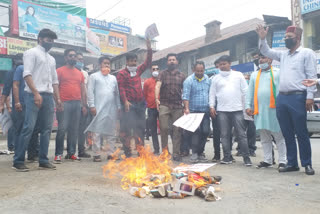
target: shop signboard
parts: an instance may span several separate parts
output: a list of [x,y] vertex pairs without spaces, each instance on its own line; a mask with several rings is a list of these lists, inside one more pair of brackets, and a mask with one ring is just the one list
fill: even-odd
[[36,46],[37,44],[37,42],[33,41],[29,41],[13,38],[9,38],[8,36],[7,41],[7,54],[10,55],[15,55],[19,53],[23,53],[27,50]]
[[99,37],[100,41],[100,50],[102,54],[114,55],[118,55],[122,53],[127,52],[127,36],[119,33],[113,32],[97,29],[92,28],[91,30]]
[[37,39],[38,34],[40,30],[44,28],[48,28],[57,33],[58,38],[55,42],[63,44],[85,47],[86,43],[86,17],[74,15],[61,11],[29,3],[22,1],[18,1],[19,32],[19,36],[26,38]]
[[0,54],[5,55],[7,54],[7,38],[5,37],[0,36]]
[[305,14],[318,10],[320,10],[320,0],[300,0],[301,14]]
[[121,25],[112,23],[111,22],[107,22],[102,20],[98,20],[90,18],[89,19],[89,24],[91,28],[96,28],[105,30],[110,31],[114,31],[122,33],[129,34],[131,33],[131,28],[126,26]]

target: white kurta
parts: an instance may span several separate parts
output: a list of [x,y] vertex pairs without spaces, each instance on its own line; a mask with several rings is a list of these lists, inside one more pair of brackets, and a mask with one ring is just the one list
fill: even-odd
[[109,74],[104,76],[100,71],[90,75],[88,85],[88,103],[90,108],[95,106],[97,113],[88,127],[84,132],[90,131],[96,133],[107,135],[114,135],[114,131],[116,127],[116,122],[118,118],[118,109],[120,109],[120,99],[117,81],[115,76]]

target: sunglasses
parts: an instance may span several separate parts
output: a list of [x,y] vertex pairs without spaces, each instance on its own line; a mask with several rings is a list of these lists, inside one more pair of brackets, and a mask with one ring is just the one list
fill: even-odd
[[154,68],[151,70],[155,71],[160,69],[159,68]]

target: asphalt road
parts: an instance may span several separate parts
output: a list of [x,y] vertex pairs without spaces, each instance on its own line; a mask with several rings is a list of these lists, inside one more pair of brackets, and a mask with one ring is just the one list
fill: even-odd
[[[106,158],[102,163],[95,163],[90,159],[83,159],[79,162],[66,161],[57,167],[56,171],[38,170],[36,163],[26,163],[31,170],[25,173],[19,173],[11,169],[12,161],[12,155],[0,155],[0,213],[4,214],[11,213],[15,214],[22,213],[121,213],[146,213],[150,214],[163,213],[198,213],[284,213],[320,213],[320,138],[312,138],[313,160],[313,166],[316,171],[316,175],[312,176],[305,175],[304,171],[281,174],[277,172],[276,168],[260,169],[253,167],[244,167],[241,158],[237,157],[237,163],[230,165],[216,165],[209,170],[212,175],[219,175],[223,177],[221,186],[222,192],[218,193],[223,199],[217,202],[207,202],[195,196],[182,199],[170,199],[166,198],[156,199],[149,197],[142,199],[131,196],[128,192],[121,189],[119,179],[110,180],[103,177],[101,167],[107,162]],[[258,141],[257,157],[251,159],[254,165],[258,164],[262,159],[262,148]],[[206,156],[211,159],[213,154],[212,138],[206,145]],[[49,158],[53,161],[54,153],[54,141],[51,141]],[[0,140],[0,149],[6,149],[6,141]]]

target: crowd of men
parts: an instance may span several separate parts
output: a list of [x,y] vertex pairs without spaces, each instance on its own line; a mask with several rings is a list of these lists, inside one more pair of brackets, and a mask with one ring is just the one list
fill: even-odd
[[[256,130],[259,130],[264,158],[256,168],[265,168],[274,166],[273,143],[277,146],[279,157],[278,172],[298,171],[297,149],[295,136],[297,136],[301,162],[307,175],[314,175],[311,159],[311,147],[306,124],[306,115],[313,107],[313,95],[316,91],[316,59],[312,50],[300,47],[302,31],[299,27],[291,26],[287,28],[285,40],[288,51],[271,50],[265,40],[269,29],[259,25],[256,30],[259,37],[260,53],[254,57],[258,70],[253,72],[250,77],[231,69],[232,58],[226,55],[222,56],[214,62],[219,72],[209,78],[205,71],[205,63],[197,60],[193,66],[193,74],[187,77],[179,67],[179,60],[177,55],[173,53],[167,55],[167,69],[160,72],[158,64],[152,64],[152,51],[150,41],[147,39],[147,56],[143,64],[137,66],[137,56],[129,52],[126,56],[126,67],[115,76],[110,73],[110,59],[105,56],[99,58],[100,71],[89,75],[83,68],[83,55],[72,49],[65,50],[64,55],[66,65],[56,69],[55,59],[48,53],[57,35],[49,29],[40,30],[38,37],[38,46],[23,53],[23,60],[18,61],[16,69],[8,74],[1,100],[0,110],[3,111],[5,102],[9,110],[8,98],[12,87],[12,112],[14,143],[8,145],[9,150],[14,150],[13,168],[19,171],[28,171],[25,162],[25,152],[28,151],[28,161],[39,161],[39,167],[47,169],[56,169],[55,165],[49,163],[48,150],[55,107],[58,124],[56,139],[54,164],[62,163],[63,157],[65,133],[67,136],[67,153],[64,159],[77,160],[92,157],[85,150],[86,135],[90,135],[92,139],[93,162],[102,162],[102,147],[104,139],[108,142],[105,151],[107,159],[115,158],[117,121],[120,121],[120,137],[126,157],[132,157],[132,139],[139,146],[144,146],[144,141],[146,126],[146,107],[148,118],[147,127],[150,131],[155,156],[168,150],[168,135],[172,140],[172,160],[179,162],[191,151],[190,162],[206,162],[205,147],[210,131],[210,120],[212,120],[214,153],[212,161],[231,165],[235,160],[232,155],[233,134],[238,143],[237,154],[242,156],[245,166],[252,166],[251,157],[255,157],[255,147]],[[195,132],[186,131],[171,124],[185,114],[203,113],[203,118],[200,125]],[[149,67],[153,76],[145,81],[142,88],[141,76]],[[272,67],[272,60],[280,61],[280,70]],[[158,140],[158,119],[160,129],[161,141]],[[78,156],[75,155],[78,144]],[[222,144],[222,157],[220,150]]]

